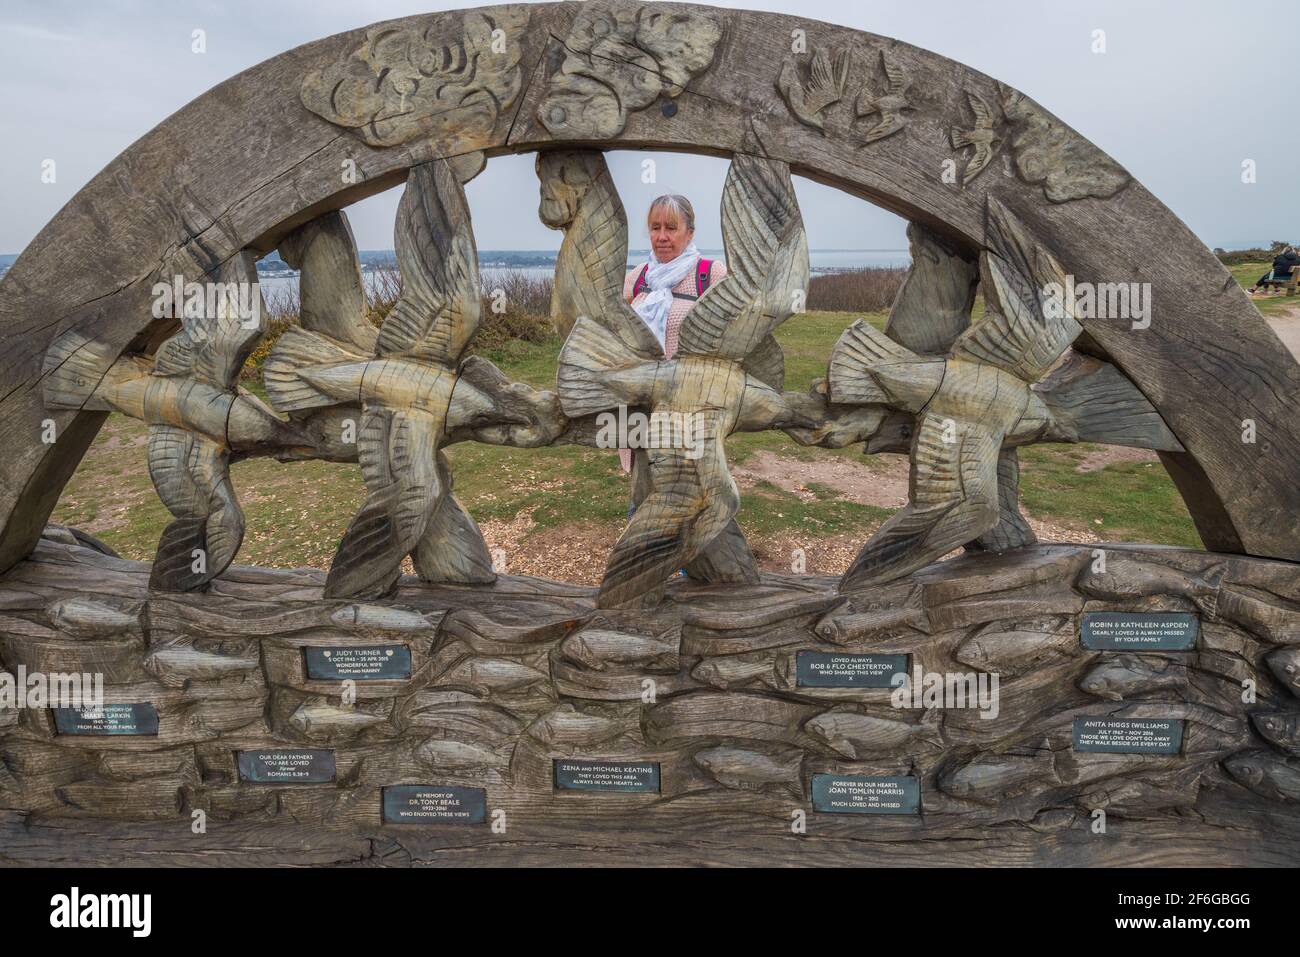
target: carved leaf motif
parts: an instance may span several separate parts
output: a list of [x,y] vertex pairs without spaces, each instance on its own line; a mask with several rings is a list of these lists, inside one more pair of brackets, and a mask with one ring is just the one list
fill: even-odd
[[1016,171],[1027,183],[1042,184],[1046,198],[1053,203],[1062,203],[1087,197],[1108,198],[1123,189],[1130,180],[1129,175],[1103,152],[1048,115],[1038,104],[1018,92],[1004,87],[1002,96],[1003,112],[1013,129],[1010,141]]
[[691,79],[709,69],[722,34],[721,20],[704,10],[663,9],[652,6],[597,0],[583,4],[564,43],[565,56],[558,71],[549,78],[547,92],[536,113],[540,122],[554,137],[574,139],[606,139],[621,134],[630,113],[646,108],[660,96],[675,98],[681,94]]
[[492,131],[505,110],[513,104],[522,86],[519,37],[523,35],[531,12],[523,6],[494,7],[489,14],[465,12],[458,37],[444,32],[444,16],[425,29],[378,26],[368,31],[362,44],[329,68],[310,72],[302,80],[300,95],[305,107],[332,123],[346,128],[371,146],[395,146],[420,138],[434,138],[444,153],[451,154],[473,146]]

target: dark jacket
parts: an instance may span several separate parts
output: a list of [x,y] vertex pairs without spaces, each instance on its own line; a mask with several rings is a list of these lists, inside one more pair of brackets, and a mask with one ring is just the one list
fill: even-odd
[[1275,258],[1273,264],[1273,273],[1275,278],[1284,278],[1290,275],[1292,270],[1296,265],[1300,265],[1300,255],[1294,252],[1289,253],[1283,253]]

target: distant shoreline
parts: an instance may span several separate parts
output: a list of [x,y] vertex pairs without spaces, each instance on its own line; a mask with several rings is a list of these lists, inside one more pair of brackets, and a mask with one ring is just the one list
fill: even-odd
[[[813,273],[835,272],[865,268],[907,268],[910,264],[909,250],[888,248],[817,248],[809,250]],[[553,269],[558,250],[489,250],[480,250],[479,269],[500,271],[515,269],[534,270]],[[259,276],[266,278],[290,279],[297,277],[297,271],[290,268],[273,252],[257,263]],[[394,250],[359,250],[362,270],[367,272],[396,265]],[[1268,242],[1234,243],[1206,247],[1230,252],[1268,247]],[[630,249],[628,255],[628,268],[649,258],[649,249]],[[4,275],[20,254],[0,254],[0,276]],[[724,250],[709,248],[700,251],[710,258],[724,258]]]

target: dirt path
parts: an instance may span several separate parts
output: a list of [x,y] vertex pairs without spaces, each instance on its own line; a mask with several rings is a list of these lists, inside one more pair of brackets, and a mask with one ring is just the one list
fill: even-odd
[[[764,481],[809,501],[816,497],[810,486],[830,488],[846,500],[893,510],[907,502],[909,464],[905,456],[883,455],[857,461],[839,459],[804,461],[787,458],[768,450],[751,455],[743,465],[732,466],[732,473],[743,493]],[[481,527],[490,549],[503,549],[510,574],[535,575],[586,584],[598,584],[604,571],[605,559],[623,529],[611,526],[565,526],[532,533],[532,518],[522,513],[510,522],[484,522]],[[844,572],[877,526],[869,525],[850,535],[829,536],[811,540],[793,533],[750,537],[750,543],[760,568],[765,571],[837,575]],[[1088,543],[1102,540],[1090,531],[1061,526],[1028,514],[1028,520],[1039,540]],[[1095,450],[1079,463],[1079,471],[1093,471],[1113,462],[1155,459],[1154,453],[1115,447]]]
[[1284,312],[1266,317],[1270,326],[1296,358],[1300,360],[1300,306],[1291,306]]

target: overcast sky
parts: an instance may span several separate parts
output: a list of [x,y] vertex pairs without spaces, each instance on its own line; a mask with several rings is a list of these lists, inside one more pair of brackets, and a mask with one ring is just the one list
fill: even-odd
[[[1214,0],[848,0],[748,0],[715,5],[786,11],[902,39],[966,63],[1031,95],[1117,159],[1212,247],[1300,239],[1300,125],[1295,52],[1300,48],[1300,8],[1291,0],[1237,4]],[[229,76],[301,43],[391,17],[474,5],[436,0],[278,0],[197,0],[4,0],[0,10],[0,254],[19,252],[68,199],[124,148],[171,113]],[[555,249],[562,237],[536,221],[537,187],[531,156],[496,158],[468,188],[479,249]],[[657,192],[680,191],[695,199],[701,215],[697,242],[706,248],[720,246],[717,205],[726,167],[723,160],[661,153],[655,187],[639,183],[640,154],[616,153],[610,163],[633,222],[631,244],[646,245],[639,214]],[[799,180],[798,191],[813,248],[904,248],[903,223],[895,216],[821,186]],[[397,190],[353,206],[349,212],[361,248],[390,248]],[[207,53],[191,52],[192,31],[206,30]],[[42,161],[56,160],[56,183],[41,183]],[[1244,159],[1256,161],[1257,183],[1241,183]],[[1105,30],[1106,53],[1091,52],[1093,30]]]

